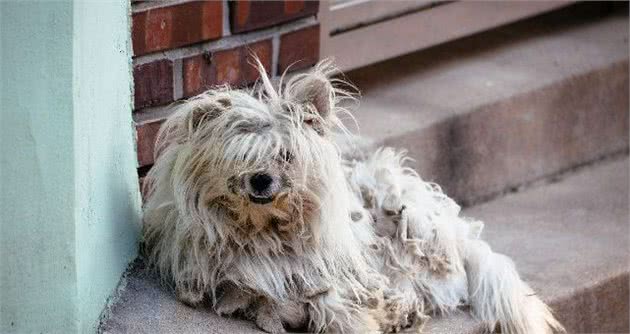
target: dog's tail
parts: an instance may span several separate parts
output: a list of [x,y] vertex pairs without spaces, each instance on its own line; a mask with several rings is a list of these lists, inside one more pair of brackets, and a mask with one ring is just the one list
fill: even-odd
[[495,331],[499,326],[501,333],[516,334],[544,334],[565,331],[563,327],[555,318],[550,309],[519,276],[511,259],[501,254],[494,253],[484,241],[478,240],[467,240],[465,254],[465,264],[468,281],[470,301],[474,315],[486,324],[488,331]]

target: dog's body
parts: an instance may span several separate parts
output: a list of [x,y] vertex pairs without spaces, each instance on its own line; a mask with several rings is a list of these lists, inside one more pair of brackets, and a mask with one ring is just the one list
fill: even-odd
[[[342,111],[340,100],[349,96],[334,86],[329,76],[334,72],[328,63],[322,63],[309,74],[296,75],[277,92],[261,69],[262,84],[250,92],[224,89],[212,90],[185,103],[163,126],[160,132],[155,164],[147,177],[149,188],[143,233],[148,259],[165,280],[174,284],[178,299],[195,306],[208,299],[217,313],[224,315],[238,313],[254,320],[259,327],[269,332],[281,332],[287,329],[303,329],[313,332],[357,332],[394,331],[411,326],[420,327],[429,314],[448,312],[469,303],[474,313],[492,331],[497,325],[505,333],[545,333],[562,328],[547,308],[520,279],[509,259],[493,252],[479,238],[483,223],[460,218],[458,206],[435,185],[422,181],[415,172],[403,166],[404,155],[387,148],[374,151],[334,140],[333,130],[344,128],[337,116]],[[352,152],[353,158],[343,155],[341,151]]]

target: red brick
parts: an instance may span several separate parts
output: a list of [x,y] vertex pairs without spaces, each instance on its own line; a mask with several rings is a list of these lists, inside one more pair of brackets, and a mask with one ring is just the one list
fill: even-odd
[[305,1],[284,1],[284,11],[286,15],[295,15],[305,10],[306,5]]
[[138,163],[140,167],[147,166],[153,164],[154,160],[154,148],[157,137],[158,132],[160,127],[163,122],[163,118],[158,120],[142,123],[136,125],[137,139],[137,149]]
[[280,47],[278,65],[278,71],[281,73],[290,67],[291,71],[309,67],[317,63],[319,59],[319,49],[320,45],[319,34],[319,24],[305,28],[280,36]]
[[317,14],[320,2],[316,1],[293,0],[281,1],[252,1],[245,0],[241,1],[230,1],[230,16],[232,32],[239,33],[263,28],[275,25],[300,18]]
[[241,56],[242,52],[242,47],[218,51],[212,54],[212,62],[216,70],[216,80],[217,84],[228,84],[232,86],[237,86],[243,81]]
[[205,86],[214,84],[214,77],[211,72],[211,57],[209,53],[207,54],[194,56],[183,59],[183,91],[184,97],[189,97],[203,91]]
[[247,66],[244,67],[244,81],[247,83],[251,83],[259,78],[259,74],[257,66],[251,66],[255,64],[251,56],[252,54],[256,55],[262,64],[268,74],[269,73],[271,76],[272,56],[272,47],[271,40],[249,44],[245,52],[244,59]]
[[133,14],[132,36],[134,55],[137,56],[157,51],[175,48],[186,45],[222,37],[223,13],[223,6],[221,1],[193,1],[160,8],[155,8],[137,12]]
[[135,109],[164,104],[173,101],[173,65],[171,61],[165,59],[134,67],[134,105]]
[[230,49],[216,51],[209,53],[193,56],[183,60],[183,92],[185,97],[189,97],[197,94],[215,85],[228,84],[232,86],[240,86],[248,84],[254,81],[258,78],[258,71],[249,63],[253,64],[253,60],[250,55],[254,54],[258,56],[266,70],[270,72],[271,68],[272,50],[271,40],[264,40],[246,45]]

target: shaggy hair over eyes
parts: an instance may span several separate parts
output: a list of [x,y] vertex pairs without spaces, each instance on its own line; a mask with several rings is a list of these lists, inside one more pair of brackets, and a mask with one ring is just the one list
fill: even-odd
[[[248,91],[217,87],[180,104],[159,130],[154,165],[146,177],[147,197],[144,213],[143,242],[148,261],[166,283],[174,287],[178,299],[194,306],[208,300],[219,315],[237,314],[254,320],[261,329],[274,333],[296,328],[313,332],[389,332],[412,326],[420,328],[430,314],[448,313],[465,304],[471,305],[473,314],[492,330],[498,327],[505,333],[548,333],[563,330],[544,303],[520,279],[510,259],[494,252],[479,238],[483,223],[459,217],[459,207],[434,184],[423,181],[417,173],[405,166],[405,153],[388,148],[372,149],[347,131],[338,116],[350,113],[341,106],[354,99],[343,81],[332,78],[337,72],[330,61],[323,61],[308,73],[298,74],[274,87],[259,63],[261,81]],[[252,196],[251,177],[265,173],[272,184],[264,191],[265,203]]]

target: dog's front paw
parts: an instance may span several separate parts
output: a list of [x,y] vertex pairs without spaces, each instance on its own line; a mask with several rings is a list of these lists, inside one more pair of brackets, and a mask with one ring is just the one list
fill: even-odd
[[413,299],[409,299],[408,296],[396,295],[386,295],[384,297],[383,309],[385,316],[382,326],[382,330],[386,333],[397,333],[407,328],[414,327],[420,328],[427,318],[423,313],[421,301]]
[[203,291],[193,288],[189,288],[189,285],[183,283],[177,285],[175,291],[177,299],[187,305],[192,307],[196,307],[203,302],[205,295]]
[[286,332],[279,314],[274,308],[272,304],[268,302],[262,302],[260,306],[258,307],[256,315],[255,320],[256,325],[261,329],[266,332],[274,334],[279,333],[284,333]]
[[226,290],[217,303],[215,310],[217,314],[222,315],[229,315],[239,310],[245,309],[251,304],[253,300],[253,296],[235,287]]

